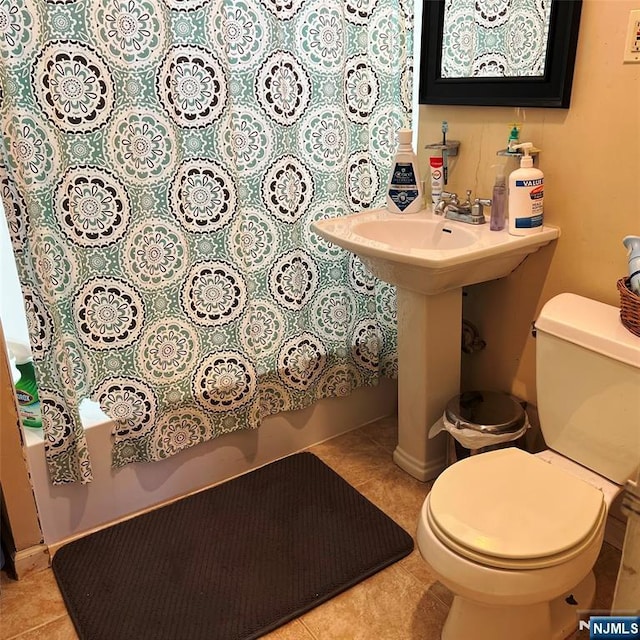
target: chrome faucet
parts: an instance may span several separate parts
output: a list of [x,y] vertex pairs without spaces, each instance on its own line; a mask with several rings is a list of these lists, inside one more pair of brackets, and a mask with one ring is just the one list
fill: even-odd
[[445,218],[475,225],[485,223],[483,207],[491,205],[491,200],[478,198],[471,202],[472,190],[466,190],[466,200],[461,203],[457,194],[443,191],[440,200],[436,206],[434,212],[437,215],[443,215]]

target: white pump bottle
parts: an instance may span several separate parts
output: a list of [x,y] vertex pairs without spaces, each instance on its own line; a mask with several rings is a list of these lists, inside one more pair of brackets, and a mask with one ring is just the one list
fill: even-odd
[[518,145],[514,145],[513,149],[522,149],[524,153],[520,163],[520,168],[512,172],[509,177],[508,211],[509,215],[509,234],[517,236],[524,236],[542,231],[543,219],[544,175],[542,171],[533,167],[533,158],[528,154],[533,146],[529,141]]

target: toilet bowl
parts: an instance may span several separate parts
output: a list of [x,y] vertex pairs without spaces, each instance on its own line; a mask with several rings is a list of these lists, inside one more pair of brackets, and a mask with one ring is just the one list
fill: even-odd
[[[566,637],[576,625],[576,610],[590,609],[595,590],[592,568],[601,549],[608,506],[620,487],[600,478],[598,484],[606,484],[606,493],[565,470],[560,470],[537,457],[514,447],[473,456],[452,466],[439,477],[421,510],[417,536],[418,548],[436,575],[456,595],[441,637],[445,640],[468,638],[476,640],[546,640]],[[483,482],[470,482],[478,476]]]
[[537,322],[537,386],[541,430],[550,449],[535,455],[513,448],[482,453],[454,463],[437,478],[421,509],[417,531],[417,547],[437,578],[452,591],[455,596],[442,632],[442,640],[562,640],[577,627],[578,611],[591,609],[595,590],[594,565],[601,548],[608,508],[626,480],[634,473],[640,463],[640,341],[622,328],[616,308],[570,294],[563,294],[546,303]]

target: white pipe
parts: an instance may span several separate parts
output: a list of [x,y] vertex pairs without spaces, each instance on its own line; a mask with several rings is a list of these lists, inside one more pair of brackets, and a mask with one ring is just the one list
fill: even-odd
[[612,613],[640,612],[640,469],[635,482],[629,481],[626,486],[623,505],[628,516],[627,524],[621,562],[618,575],[612,606]]

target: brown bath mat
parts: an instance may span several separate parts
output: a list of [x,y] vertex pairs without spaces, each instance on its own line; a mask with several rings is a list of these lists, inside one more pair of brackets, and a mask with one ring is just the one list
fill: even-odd
[[412,552],[413,538],[311,453],[299,453],[212,488],[65,545],[55,554],[52,567],[80,640],[228,640],[257,638],[334,596]]

